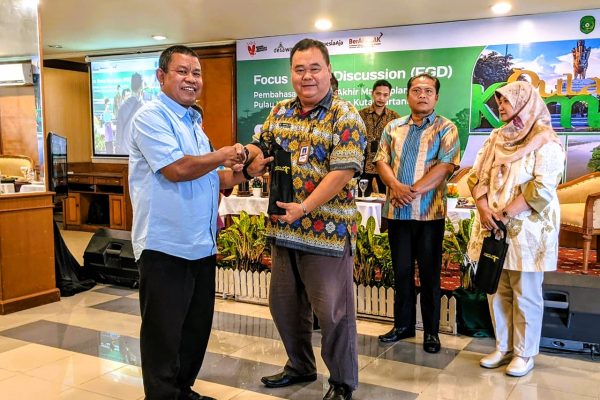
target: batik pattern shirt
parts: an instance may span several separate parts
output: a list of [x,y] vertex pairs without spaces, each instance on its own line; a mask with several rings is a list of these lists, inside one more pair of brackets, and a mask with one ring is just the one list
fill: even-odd
[[377,114],[373,105],[372,106],[360,110],[359,113],[366,127],[366,137],[367,144],[365,152],[365,163],[364,172],[370,174],[376,174],[378,173],[374,164],[373,161],[378,148],[378,144],[384,127],[391,121],[400,117],[400,115],[394,111],[386,107],[381,115]]
[[[433,113],[423,119],[421,127],[415,124],[409,116],[397,119],[389,123],[383,131],[378,150],[373,162],[382,161],[389,165],[399,182],[411,186],[423,177],[435,166],[441,163],[448,163],[458,167],[460,160],[460,148],[457,127],[449,120]],[[436,188],[419,195],[408,205],[395,208],[391,203],[388,195],[382,210],[382,216],[389,219],[426,221],[444,219],[446,215],[446,182]]]
[[[269,144],[274,141],[291,153],[293,191],[295,202],[300,203],[310,195],[330,171],[341,170],[354,170],[356,176],[360,175],[364,161],[363,156],[365,145],[365,126],[354,106],[350,103],[334,96],[330,93],[310,112],[303,114],[299,98],[279,102],[272,110],[263,125],[261,132],[254,136],[255,143],[261,142]],[[349,181],[341,191],[330,200],[303,217],[290,224],[272,218],[268,221],[266,230],[271,242],[277,245],[321,255],[341,257],[348,236],[354,250],[357,229],[355,200],[352,195],[352,181]],[[306,163],[298,163],[300,149],[303,143],[310,143],[309,155]]]

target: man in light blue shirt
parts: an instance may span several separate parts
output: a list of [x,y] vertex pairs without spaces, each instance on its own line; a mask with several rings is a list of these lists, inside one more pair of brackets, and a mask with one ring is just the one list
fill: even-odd
[[270,159],[257,158],[243,169],[247,156],[242,144],[227,146],[212,152],[208,139],[200,127],[201,115],[192,108],[203,86],[199,59],[194,51],[184,46],[172,46],[161,53],[156,77],[162,89],[158,98],[144,105],[133,118],[130,142],[129,171],[129,182],[133,213],[132,237],[134,252],[140,273],[140,302],[142,322],[140,340],[145,395],[147,400],[212,399],[195,393],[191,390],[202,363],[210,333],[214,308],[216,248],[216,224],[219,189],[230,187],[245,180],[251,175],[261,175]]

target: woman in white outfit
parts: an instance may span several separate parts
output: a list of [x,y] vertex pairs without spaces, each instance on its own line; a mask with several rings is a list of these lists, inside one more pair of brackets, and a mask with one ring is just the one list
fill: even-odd
[[496,351],[480,359],[480,366],[487,368],[495,368],[507,364],[506,373],[511,376],[524,376],[534,367],[534,356],[538,354],[543,314],[542,284],[545,271],[555,271],[557,265],[560,212],[556,189],[562,177],[564,166],[564,152],[557,136],[551,125],[551,117],[545,104],[535,88],[527,82],[516,81],[498,89],[495,94],[501,120],[507,124],[494,130],[479,153],[469,179],[469,185],[477,206],[478,217],[474,224],[468,250],[471,258],[478,260],[484,236],[498,233],[498,227],[493,219],[502,221],[507,226],[509,247],[497,292],[488,298],[496,339]]

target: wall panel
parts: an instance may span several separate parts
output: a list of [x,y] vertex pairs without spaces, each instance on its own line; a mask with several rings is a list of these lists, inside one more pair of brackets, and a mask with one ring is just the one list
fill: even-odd
[[47,132],[51,131],[68,138],[68,162],[80,162],[91,161],[91,125],[89,74],[84,72],[44,67],[43,71],[44,79],[43,83],[44,87],[45,125]]
[[39,164],[38,147],[36,137],[36,124],[34,86],[9,86],[7,87],[0,87],[0,152],[4,154],[25,155],[30,157],[34,160],[34,164]]

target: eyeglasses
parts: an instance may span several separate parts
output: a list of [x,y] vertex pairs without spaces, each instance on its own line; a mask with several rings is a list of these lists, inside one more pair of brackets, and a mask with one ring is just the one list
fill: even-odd
[[188,71],[189,70],[182,68],[178,68],[180,69],[174,69],[168,70],[174,72],[178,75],[182,77],[186,77],[190,75],[191,74],[193,78],[197,80],[201,78],[202,76],[201,72],[200,70],[196,70]]
[[428,97],[432,96],[436,94],[435,90],[431,88],[424,88],[416,87],[410,89],[410,93],[415,96],[420,96],[424,94]]

